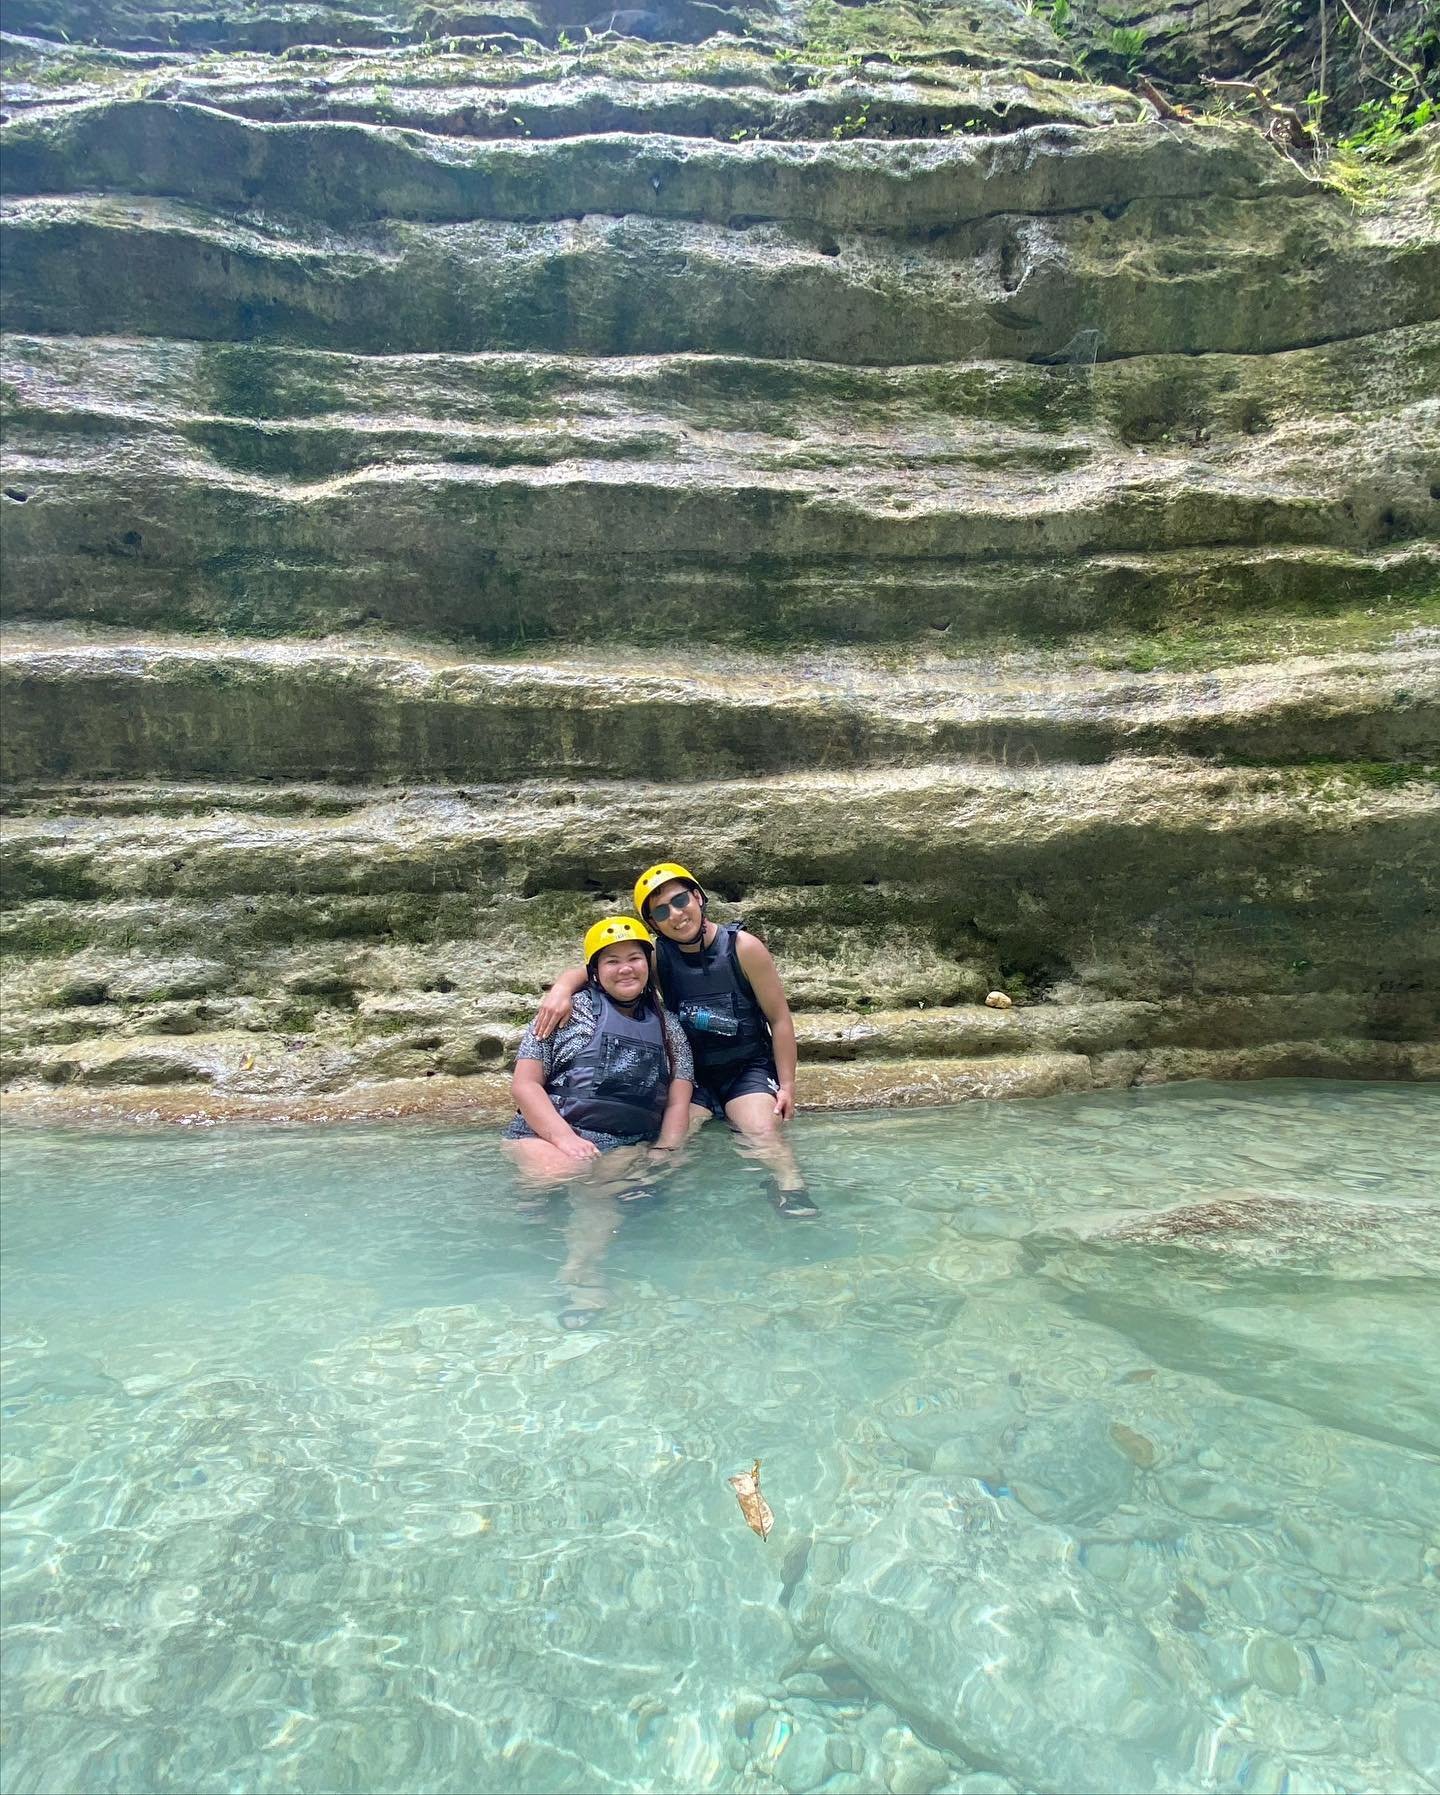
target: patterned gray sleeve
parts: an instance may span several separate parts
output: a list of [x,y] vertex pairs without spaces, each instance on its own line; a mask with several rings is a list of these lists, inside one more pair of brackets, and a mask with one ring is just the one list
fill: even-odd
[[693,1057],[682,1026],[670,1012],[666,1011],[664,1015],[664,1025],[670,1049],[672,1062],[672,1075],[676,1080],[694,1081]]
[[573,998],[571,1016],[548,1038],[541,1040],[535,1036],[533,1026],[527,1029],[517,1052],[517,1059],[533,1059],[541,1064],[546,1084],[567,1070],[591,1038],[598,1018],[596,1008],[588,990],[581,989]]
[[547,1079],[552,1068],[555,1042],[553,1036],[542,1040],[536,1037],[532,1024],[525,1032],[516,1054],[517,1063],[521,1060],[534,1060],[540,1062]]

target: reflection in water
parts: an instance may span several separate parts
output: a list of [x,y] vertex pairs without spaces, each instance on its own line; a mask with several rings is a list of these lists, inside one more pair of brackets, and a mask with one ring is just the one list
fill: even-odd
[[[762,1174],[704,1133],[659,1202],[622,1217],[557,1200],[531,1220],[486,1135],[418,1128],[8,1137],[4,1159],[7,1790],[1117,1790],[1407,1790],[1440,1785],[1437,1203],[1440,1094],[1420,1088],[1296,1085],[1204,1086],[796,1124],[823,1217],[798,1228],[772,1213]],[[601,1262],[611,1302],[600,1327],[557,1326],[555,1282]],[[745,1526],[727,1481],[759,1459],[777,1523],[765,1543]]]

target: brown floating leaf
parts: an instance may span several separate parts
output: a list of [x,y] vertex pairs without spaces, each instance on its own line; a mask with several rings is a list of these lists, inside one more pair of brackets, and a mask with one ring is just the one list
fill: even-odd
[[759,1478],[761,1462],[757,1457],[750,1471],[731,1476],[727,1481],[734,1490],[742,1513],[749,1527],[765,1541],[774,1527],[773,1512],[761,1492]]

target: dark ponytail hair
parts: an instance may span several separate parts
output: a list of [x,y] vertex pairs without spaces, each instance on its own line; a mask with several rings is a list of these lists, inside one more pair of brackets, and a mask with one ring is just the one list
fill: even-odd
[[657,971],[657,955],[653,945],[648,951],[650,966],[647,982],[642,995],[642,1000],[648,1000],[661,1023],[663,1044],[666,1056],[668,1073],[671,1081],[675,1078],[674,1057],[670,1042],[667,1024],[667,1012],[658,982]]

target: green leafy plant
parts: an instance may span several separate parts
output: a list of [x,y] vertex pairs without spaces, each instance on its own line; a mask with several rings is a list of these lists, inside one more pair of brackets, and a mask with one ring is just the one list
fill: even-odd
[[1385,98],[1363,102],[1357,109],[1358,128],[1336,146],[1357,156],[1383,158],[1393,153],[1410,134],[1431,122],[1440,114],[1433,100],[1407,87],[1396,87]]
[[1112,54],[1125,65],[1127,73],[1133,75],[1137,70],[1148,48],[1148,36],[1142,29],[1131,27],[1115,27],[1110,34],[1109,47]]
[[1400,154],[1421,128],[1440,119],[1440,108],[1430,96],[1396,88],[1384,99],[1365,102],[1357,109],[1356,128],[1336,143],[1321,165],[1320,178],[1358,205],[1379,203],[1399,190],[1407,178]]

